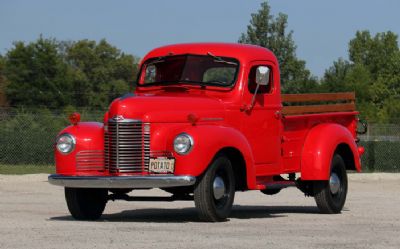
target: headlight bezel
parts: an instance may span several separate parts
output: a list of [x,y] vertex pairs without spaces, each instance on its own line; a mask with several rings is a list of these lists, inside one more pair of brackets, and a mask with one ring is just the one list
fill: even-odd
[[[180,155],[185,155],[189,154],[192,150],[194,146],[194,140],[192,136],[187,133],[184,132],[177,135],[176,135],[173,141],[173,147],[175,152]],[[183,151],[181,151],[176,147],[177,143],[177,139],[182,137],[185,137],[189,143],[189,148],[187,150]]]
[[[72,134],[68,133],[65,133],[61,134],[57,137],[55,145],[58,152],[64,155],[67,155],[74,151],[76,146],[76,139]],[[68,137],[71,141],[71,148],[66,152],[60,150],[58,144],[59,146],[60,139],[63,137]]]

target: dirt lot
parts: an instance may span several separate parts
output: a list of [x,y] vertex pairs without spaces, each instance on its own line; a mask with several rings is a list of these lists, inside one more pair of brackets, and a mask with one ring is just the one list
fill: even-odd
[[[34,175],[16,176],[0,175],[0,248],[184,248],[338,248],[400,248],[400,174],[359,174],[350,176],[350,182],[348,198],[343,213],[336,215],[326,215],[318,214],[313,198],[306,198],[296,189],[287,189],[275,196],[266,196],[257,191],[237,194],[233,213],[229,221],[221,223],[202,223],[197,220],[193,202],[126,202],[120,201],[108,203],[102,220],[94,222],[79,222],[71,219],[67,210],[61,187],[52,186],[47,183],[47,175]],[[164,195],[164,191],[156,190],[131,192],[136,195]]]

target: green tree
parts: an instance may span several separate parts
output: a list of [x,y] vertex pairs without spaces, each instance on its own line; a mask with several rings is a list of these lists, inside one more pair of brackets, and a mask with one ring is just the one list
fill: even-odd
[[99,108],[105,107],[115,98],[124,93],[129,91],[137,74],[137,66],[138,60],[135,56],[125,54],[115,47],[103,40],[98,43],[94,41],[84,40],[72,43],[66,45],[66,62],[70,65],[74,75],[73,84],[73,88],[75,92],[75,103],[79,106],[87,106]]
[[105,107],[115,98],[124,93],[129,91],[137,74],[137,65],[138,59],[131,55],[126,55],[102,39],[98,44],[94,41],[84,40],[67,44],[66,53],[66,61],[72,68],[74,76],[73,87],[77,94],[75,98],[76,104],[80,106]]
[[267,2],[263,2],[258,12],[251,15],[250,23],[247,27],[247,31],[241,35],[238,42],[243,43],[257,45],[270,49],[276,56],[280,64],[282,91],[294,93],[303,92],[309,92],[318,91],[318,86],[317,81],[306,68],[305,61],[298,59],[296,55],[296,46],[293,39],[293,31],[287,31],[288,16],[280,12],[276,18],[271,14],[271,8]]
[[339,58],[338,60],[334,62],[332,66],[325,71],[324,80],[325,84],[321,85],[324,92],[328,92],[347,91],[347,85],[345,84],[346,80],[345,79],[351,69],[351,65],[348,61],[343,59],[344,58]]
[[377,34],[373,37],[369,31],[357,31],[354,38],[349,43],[349,60],[338,59],[326,72],[322,80],[322,88],[329,91],[355,91],[357,98],[357,104],[362,116],[374,122],[393,122],[400,117],[400,52],[398,44],[398,36],[390,31]]
[[37,41],[26,44],[22,42],[15,42],[13,47],[6,55],[4,59],[4,72],[8,82],[6,89],[7,98],[11,106],[37,107],[42,106],[60,109],[67,107],[84,107],[92,109],[97,108],[104,109],[116,97],[130,90],[137,73],[137,58],[131,55],[124,54],[120,50],[103,40],[99,42],[84,40],[75,42],[71,41],[66,42],[40,37]]
[[7,101],[5,92],[6,86],[6,79],[4,74],[5,60],[3,56],[1,54],[0,56],[0,107],[3,107],[7,105]]
[[5,72],[8,82],[6,92],[8,100],[11,106],[26,106],[30,107],[41,106],[45,106],[53,108],[63,106],[70,103],[70,97],[68,94],[71,90],[71,85],[68,81],[68,66],[63,62],[63,58],[58,54],[58,44],[56,40],[52,39],[45,39],[41,36],[37,41],[26,44],[22,42],[15,42],[13,47],[6,55]]

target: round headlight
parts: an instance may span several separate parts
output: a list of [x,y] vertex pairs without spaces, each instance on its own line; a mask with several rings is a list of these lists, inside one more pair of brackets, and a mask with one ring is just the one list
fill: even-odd
[[190,152],[193,146],[193,138],[189,135],[185,133],[180,133],[182,134],[177,135],[175,139],[174,140],[174,150],[179,154],[186,154]]
[[76,142],[75,137],[67,133],[66,133],[59,136],[56,141],[56,147],[59,152],[63,154],[68,154],[74,150]]

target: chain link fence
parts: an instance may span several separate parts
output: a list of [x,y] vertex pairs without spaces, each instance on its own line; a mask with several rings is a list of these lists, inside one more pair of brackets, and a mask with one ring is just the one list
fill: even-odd
[[384,172],[400,172],[400,121],[396,124],[369,124],[367,133],[360,136],[360,144],[365,147],[365,153],[362,157],[362,162],[363,170],[369,172],[379,171]]
[[[68,116],[68,112],[43,109],[36,110],[20,109],[12,109],[0,109],[0,165],[53,165],[54,161],[53,154],[55,138],[60,130],[69,125]],[[369,124],[368,132],[360,137],[360,144],[364,146],[366,151],[362,158],[363,170],[367,172],[381,171],[388,172],[400,172],[400,124]],[[90,111],[80,110],[82,121],[102,121],[104,110],[94,111]]]
[[[68,116],[68,112],[43,109],[36,110],[22,109],[0,109],[0,165],[54,165],[54,144],[57,134],[64,128],[69,125]],[[82,121],[102,121],[104,111],[92,112],[81,110]]]

